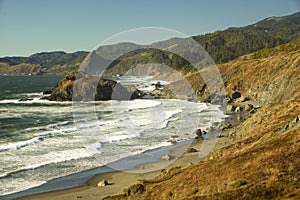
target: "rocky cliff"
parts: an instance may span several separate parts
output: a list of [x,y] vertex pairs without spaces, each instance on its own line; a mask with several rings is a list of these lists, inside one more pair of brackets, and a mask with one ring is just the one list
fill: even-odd
[[131,88],[125,88],[116,82],[115,81],[103,78],[96,78],[81,72],[74,72],[69,74],[56,85],[53,89],[50,95],[43,98],[53,101],[89,101],[112,100],[110,99],[119,100],[129,100],[133,99],[140,98],[139,91]]

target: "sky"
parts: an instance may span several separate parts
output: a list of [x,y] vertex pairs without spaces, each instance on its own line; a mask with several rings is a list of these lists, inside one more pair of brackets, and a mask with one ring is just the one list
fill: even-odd
[[81,50],[90,51],[94,49],[103,41],[115,34],[135,28],[150,27],[159,27],[171,29],[178,31],[188,36],[203,34],[225,29],[231,27],[238,27],[248,25],[271,16],[282,16],[291,14],[300,11],[300,0],[0,0],[0,57],[9,56],[28,56],[36,52],[60,51],[73,52]]

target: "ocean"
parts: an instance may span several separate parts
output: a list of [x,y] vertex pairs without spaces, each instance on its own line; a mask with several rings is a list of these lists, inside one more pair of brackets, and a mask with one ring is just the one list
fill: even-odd
[[[43,91],[50,90],[64,76],[50,75],[40,76],[0,76],[0,196],[18,192],[41,185],[56,178],[61,177],[102,166],[130,156],[139,155],[143,152],[174,145],[175,139],[177,143],[190,141],[196,136],[192,134],[197,128],[205,129],[210,127],[213,123],[223,121],[225,117],[216,105],[172,99],[140,99],[129,101],[110,101],[88,102],[93,105],[93,118],[86,118],[82,115],[78,116],[74,111],[74,104],[70,102],[53,102],[41,99]],[[122,77],[119,82],[125,85],[132,84],[145,91],[150,90],[154,82],[150,77]],[[127,166],[122,166],[122,161],[117,165],[110,165],[117,170],[125,170]],[[18,101],[22,98],[30,98],[30,101]]]

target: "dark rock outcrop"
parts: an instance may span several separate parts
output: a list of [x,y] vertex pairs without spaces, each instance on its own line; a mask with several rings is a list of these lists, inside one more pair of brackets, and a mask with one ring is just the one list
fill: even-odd
[[198,130],[195,130],[193,134],[196,135],[195,139],[199,140],[203,140],[206,133],[200,129],[196,129]]
[[189,147],[186,151],[186,153],[193,153],[198,152],[198,150],[192,147]]
[[[139,195],[143,194],[146,190],[145,186],[142,184],[136,184],[127,189],[124,189],[125,196],[123,197],[132,197],[133,199],[137,199]],[[108,198],[103,198],[106,199]]]
[[34,99],[32,98],[22,98],[18,100],[19,102],[32,101]]
[[228,113],[229,112],[233,112],[236,108],[234,105],[228,104],[226,109]]
[[237,99],[242,97],[241,93],[236,91],[232,94],[232,99]]
[[52,93],[52,90],[45,90],[44,92],[43,90],[43,95],[48,95]]
[[141,93],[137,90],[132,88],[128,89],[123,87],[123,86],[112,80],[107,79],[103,78],[96,78],[81,72],[74,72],[69,74],[56,85],[52,91],[51,95],[43,98],[53,101],[91,101],[110,100],[114,99],[115,100],[130,100],[140,98]]
[[255,107],[251,104],[246,104],[244,110],[246,111],[250,111]]

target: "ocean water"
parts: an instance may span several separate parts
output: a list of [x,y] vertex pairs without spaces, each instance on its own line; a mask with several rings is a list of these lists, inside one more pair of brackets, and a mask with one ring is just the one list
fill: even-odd
[[[51,89],[63,76],[52,76],[0,76],[0,183],[0,196],[25,190],[42,184],[53,179],[104,165],[130,156],[139,154],[148,150],[171,145],[170,138],[178,142],[187,141],[195,137],[193,133],[195,129],[200,128],[205,129],[209,127],[215,122],[221,122],[225,117],[216,105],[191,102],[182,100],[144,99],[129,101],[112,101],[86,102],[92,105],[93,110],[85,109],[80,110],[80,116],[72,102],[52,102],[40,99],[43,91]],[[151,90],[151,84],[155,82],[149,77],[123,77],[118,81],[125,85],[131,84],[136,85],[139,89],[147,91]],[[19,98],[33,98],[31,101],[20,102]],[[85,117],[91,115],[95,117]]]

